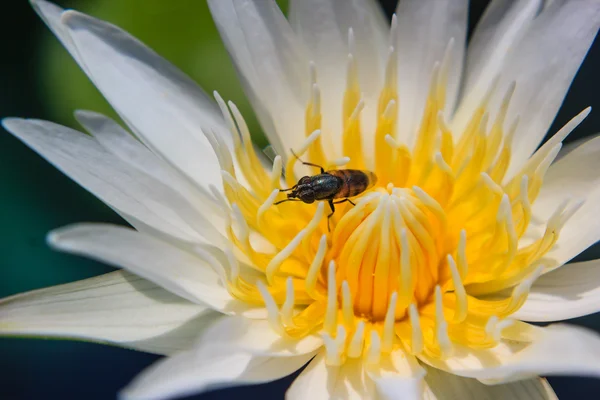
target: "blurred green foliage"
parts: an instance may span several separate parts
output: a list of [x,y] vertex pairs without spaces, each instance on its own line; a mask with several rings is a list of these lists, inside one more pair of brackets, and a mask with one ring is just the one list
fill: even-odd
[[[239,107],[248,122],[255,141],[263,148],[267,143],[248,102],[244,95],[228,55],[210,15],[206,0],[134,0],[130,1],[114,0],[72,0],[60,4],[64,7],[73,8],[117,25],[132,34],[182,70],[197,82],[209,94],[216,89],[225,99],[232,100]],[[40,48],[40,62],[43,66],[38,77],[43,95],[43,102],[53,120],[66,125],[75,126],[73,111],[77,109],[88,109],[104,113],[114,118],[118,118],[114,112],[89,80],[55,38],[50,34],[46,34]],[[283,10],[287,10],[287,1],[278,1]]]

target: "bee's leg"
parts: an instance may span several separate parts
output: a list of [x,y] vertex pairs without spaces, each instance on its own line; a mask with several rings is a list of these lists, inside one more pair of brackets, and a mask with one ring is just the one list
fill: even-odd
[[356,206],[356,205],[353,201],[348,198],[344,198],[346,199],[340,200],[339,201],[332,203],[335,204],[340,204],[346,202],[348,202],[354,206]]
[[307,162],[305,162],[298,157],[291,148],[290,150],[297,160],[301,162],[303,165],[312,166],[320,169],[321,174],[323,174],[325,171],[323,167],[319,165]]
[[333,215],[335,212],[335,208],[333,200],[329,200],[328,203],[331,209],[331,213],[328,216],[328,221],[327,219],[328,225],[328,232],[330,232],[331,231],[330,226],[330,219]]

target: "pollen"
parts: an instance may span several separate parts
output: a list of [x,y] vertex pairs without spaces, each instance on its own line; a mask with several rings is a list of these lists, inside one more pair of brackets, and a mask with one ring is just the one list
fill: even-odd
[[[508,88],[499,109],[488,108],[496,85],[492,85],[462,132],[453,131],[444,114],[450,50],[432,71],[426,105],[412,145],[405,144],[396,136],[400,103],[397,91],[397,53],[391,46],[377,106],[367,108],[361,94],[355,55],[349,53],[341,112],[343,158],[334,158],[325,143],[332,142],[321,124],[323,111],[316,65],[308,65],[311,79],[305,114],[305,142],[292,151],[307,161],[331,168],[371,169],[378,177],[377,185],[353,199],[354,204],[338,204],[329,229],[327,203],[276,202],[285,196],[280,190],[298,182],[299,161],[289,153],[275,156],[271,168],[266,170],[252,144],[249,130],[237,107],[214,94],[236,142],[232,153],[217,135],[207,133],[220,162],[229,219],[227,233],[235,248],[227,253],[229,268],[218,272],[233,297],[267,308],[269,324],[283,337],[298,338],[314,333],[323,337],[327,363],[337,366],[352,358],[361,358],[368,364],[378,363],[382,356],[400,347],[414,355],[442,358],[452,354],[456,345],[478,348],[494,347],[512,321],[510,316],[522,306],[536,277],[554,266],[543,257],[556,241],[562,227],[582,203],[572,200],[560,205],[547,221],[537,221],[531,213],[546,172],[561,147],[561,142],[587,113],[586,109],[536,152],[516,175],[507,176],[512,152],[512,137],[519,121],[506,121],[507,112],[516,84]],[[376,113],[376,130],[369,132],[362,130],[361,119],[366,112]],[[374,142],[366,151],[366,138]]]

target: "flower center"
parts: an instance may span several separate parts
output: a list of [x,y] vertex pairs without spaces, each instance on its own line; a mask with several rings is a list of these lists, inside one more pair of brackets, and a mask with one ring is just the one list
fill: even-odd
[[446,265],[445,256],[452,245],[452,240],[446,236],[446,217],[442,210],[436,209],[435,201],[419,188],[407,189],[395,188],[390,184],[388,192],[382,190],[364,197],[342,217],[337,226],[332,239],[332,246],[329,256],[337,264],[336,280],[347,283],[349,296],[352,300],[354,314],[370,321],[383,321],[389,308],[392,294],[396,293],[395,318],[400,319],[404,317],[411,303],[424,304],[433,293],[435,286],[440,279],[440,267]]
[[443,357],[449,353],[455,343],[473,347],[492,347],[500,340],[503,330],[513,321],[506,319],[522,305],[534,280],[551,264],[542,258],[555,242],[562,226],[581,204],[562,204],[546,223],[532,223],[531,205],[535,200],[547,169],[556,156],[563,140],[582,117],[578,116],[535,153],[516,175],[507,178],[515,121],[509,121],[507,134],[505,120],[514,85],[508,90],[498,111],[488,109],[493,86],[462,132],[452,132],[444,118],[448,56],[433,70],[429,95],[412,149],[395,138],[399,102],[396,90],[396,53],[391,47],[383,86],[377,103],[373,151],[364,151],[360,117],[366,107],[361,95],[354,58],[350,54],[342,110],[343,129],[342,146],[345,157],[332,161],[331,152],[321,141],[321,103],[315,68],[311,64],[311,94],[305,111],[306,143],[293,151],[301,158],[328,169],[349,168],[374,171],[378,178],[378,185],[352,199],[354,203],[338,204],[329,221],[326,201],[307,204],[300,201],[273,204],[286,197],[279,191],[298,183],[298,158],[289,157],[284,172],[282,156],[275,156],[271,172],[265,170],[254,150],[246,124],[233,102],[227,106],[217,93],[216,98],[236,140],[233,156],[219,138],[208,135],[222,166],[224,190],[231,218],[227,229],[235,250],[226,250],[232,270],[220,272],[232,295],[246,302],[266,306],[272,328],[285,337],[300,337],[310,334],[323,334],[329,364],[339,364],[349,357],[363,357],[369,362],[378,362],[380,355],[400,346],[414,354]]

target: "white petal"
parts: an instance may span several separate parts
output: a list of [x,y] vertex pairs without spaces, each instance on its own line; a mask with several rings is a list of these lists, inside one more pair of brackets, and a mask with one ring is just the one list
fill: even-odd
[[75,118],[105,149],[125,163],[152,176],[168,186],[180,188],[183,184],[180,177],[175,172],[168,169],[168,165],[151,152],[149,149],[113,120],[101,114],[90,111],[79,110],[75,112]]
[[353,400],[370,399],[375,398],[375,388],[373,383],[364,371],[362,360],[350,359],[340,366],[326,366],[324,352],[320,352],[315,357],[292,384],[286,395],[286,400],[303,400],[307,399],[316,400],[341,399]]
[[225,220],[225,214],[222,208],[217,205],[214,198],[199,190],[169,165],[162,160],[117,123],[111,119],[101,114],[89,111],[78,110],[74,113],[77,120],[105,149],[125,163],[130,165],[134,168],[155,178],[166,186],[171,188],[180,194],[192,204],[202,204],[200,211],[205,218],[211,222],[214,227],[224,234]]
[[469,43],[466,63],[465,80],[463,91],[465,95],[462,99],[453,122],[458,137],[467,125],[474,109],[484,97],[487,89],[501,72],[512,48],[522,40],[535,16],[537,16],[541,8],[542,0],[493,0],[485,11],[477,26]]
[[[518,114],[521,118],[513,144],[513,153],[507,176],[511,176],[518,171],[540,143],[555,117],[572,81],[596,35],[600,22],[600,3],[595,0],[583,0],[579,1],[554,1],[538,16],[532,22],[523,38],[510,49],[502,68],[502,75],[493,99],[490,104],[490,110],[498,110],[507,88],[516,81],[516,87],[507,115],[509,125]],[[483,85],[473,90],[488,90]],[[464,106],[473,110],[473,104]]]
[[263,320],[251,320],[244,318],[233,317],[222,319],[209,330],[203,337],[208,343],[221,344],[231,348],[257,355],[266,356],[290,356],[309,353],[314,351],[321,347],[323,342],[320,336],[314,335],[310,335],[299,339],[282,337],[273,330],[267,321]]
[[535,282],[525,303],[513,316],[518,319],[528,321],[555,321],[579,317],[600,311],[600,259],[591,261],[567,264],[538,278]]
[[427,371],[425,378],[427,385],[425,392],[424,399],[431,400],[447,400],[451,399],[472,400],[503,400],[507,399],[518,400],[553,400],[557,398],[552,389],[545,379],[541,378],[536,378],[503,384],[493,385],[486,385],[474,379],[461,377],[430,367],[426,367]]
[[600,336],[593,331],[569,325],[555,324],[541,329],[542,333],[537,336],[531,344],[511,342],[502,343],[494,348],[490,349],[466,349],[455,346],[456,354],[443,361],[423,356],[418,357],[430,365],[457,375],[483,380],[489,383],[507,382],[524,379],[540,375],[592,376],[600,377]]
[[304,52],[287,21],[274,0],[209,0],[208,4],[220,34],[234,62],[247,95],[268,138],[277,153],[283,156],[289,154],[289,149],[298,147],[304,141],[304,109],[309,89],[308,71],[309,65]]
[[19,294],[0,301],[0,335],[62,337],[115,344],[119,346],[161,354],[171,354],[191,347],[198,335],[220,315],[203,306],[192,303],[165,290],[148,281],[124,271],[118,271],[88,279]]
[[341,2],[334,0],[291,0],[289,8],[289,19],[293,29],[305,44],[311,61],[315,62],[323,112],[322,129],[325,135],[324,142],[332,144],[333,150],[329,155],[333,157],[341,157],[342,135],[342,105],[345,88],[349,49],[348,44],[348,31],[352,28],[355,40],[353,54],[357,63],[361,91],[364,95],[365,107],[361,120],[366,148],[372,148],[372,140],[378,96],[383,80],[383,76],[389,45],[389,26],[378,3],[372,0],[350,0]]
[[211,130],[231,141],[218,108],[195,83],[172,65],[125,32],[112,25],[74,11],[65,11],[60,20],[68,27],[68,31],[79,55],[80,60],[85,66],[84,70],[102,94],[146,145],[206,191],[210,183],[221,188],[220,168],[213,150],[202,131]]
[[600,136],[598,133],[593,135],[580,138],[563,144],[557,156],[554,161],[555,163],[570,153],[578,148],[582,145]]
[[555,260],[558,265],[564,264],[600,239],[600,225],[597,221],[597,216],[600,209],[600,177],[597,172],[600,167],[600,138],[595,138],[586,142],[552,165],[547,173],[538,198],[532,207],[532,213],[536,218],[545,220],[566,200],[570,198],[574,201],[585,200],[583,206],[569,219],[561,230],[557,241],[553,248],[547,253],[546,257]]
[[511,47],[522,39],[531,22],[541,9],[542,0],[492,0],[478,23],[468,48],[465,82],[465,92],[470,92],[473,87],[480,85],[487,88],[495,77],[501,72],[507,53]]
[[413,142],[416,131],[420,125],[425,103],[435,62],[442,62],[447,46],[452,38],[454,43],[449,72],[447,95],[447,110],[453,110],[460,83],[465,47],[468,5],[468,0],[404,0],[399,3],[397,11],[398,21],[398,63],[400,104],[399,109],[399,133],[401,140],[409,144]]
[[236,305],[242,306],[239,301],[233,299],[219,281],[219,276],[206,261],[182,249],[130,229],[113,225],[101,224],[78,224],[55,230],[49,234],[48,240],[51,245],[60,250],[93,258],[126,269],[155,283],[168,290],[193,302],[207,305],[216,310],[224,312],[234,312]]
[[1,121],[5,128],[75,181],[118,212],[131,216],[158,230],[183,240],[206,243],[206,239],[222,244],[227,242],[188,202],[170,188],[148,175],[131,167],[109,153],[91,137],[71,129],[46,121],[10,118]]
[[[340,101],[334,105],[341,110],[341,98],[345,84],[345,71],[349,52],[348,41],[348,33],[351,28],[354,34],[354,55],[357,61],[362,90],[373,96],[382,83],[389,42],[389,26],[378,3],[372,0],[352,0],[341,2],[333,0],[291,0],[289,8],[289,19],[293,29],[306,45],[310,59],[316,63],[319,85],[335,88]],[[332,81],[339,81],[335,86]]]
[[81,64],[81,60],[69,35],[67,28],[61,23],[61,16],[64,10],[56,5],[52,3],[42,0],[30,0],[31,5],[38,14],[65,47],[70,54],[84,70],[85,66]]
[[189,395],[206,390],[252,383],[268,382],[288,375],[299,369],[311,359],[314,354],[308,354],[292,357],[277,358],[261,357],[256,357],[246,353],[232,351],[218,346],[202,346],[160,361],[156,363],[143,372],[127,387],[120,394],[122,399],[133,400],[158,400]]
[[561,265],[570,260],[595,243],[600,239],[600,225],[597,218],[600,213],[600,190],[596,190],[586,197],[586,201],[583,205],[567,222],[560,232],[559,238],[554,246],[546,255],[546,257],[556,261],[557,265]]
[[380,364],[367,369],[368,374],[375,384],[379,394],[382,399],[396,399],[400,397],[407,400],[413,399],[418,400],[423,398],[425,385],[423,378],[426,372],[419,364],[415,357],[401,350],[396,350],[388,356],[383,356]]

